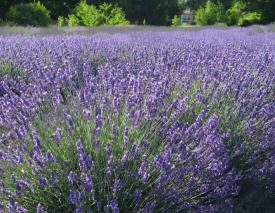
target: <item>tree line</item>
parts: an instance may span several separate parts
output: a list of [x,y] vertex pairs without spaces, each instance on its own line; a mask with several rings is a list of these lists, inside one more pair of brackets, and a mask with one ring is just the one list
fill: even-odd
[[[144,24],[144,23],[152,25],[170,25],[173,17],[181,14],[181,11],[188,8],[192,10],[197,10],[205,6],[208,0],[87,0],[86,3],[98,6],[104,2],[117,5],[123,9],[126,15],[126,18],[133,24]],[[246,4],[246,10],[249,12],[259,12],[262,14],[261,23],[267,23],[275,21],[275,0],[211,0],[213,3],[222,5],[225,11],[234,5],[238,1]],[[75,7],[81,0],[39,0],[50,12],[51,18],[56,21],[59,16],[65,17],[72,13]],[[33,2],[35,0],[0,0],[0,18],[3,20],[7,19],[6,14],[11,6],[21,3]]]

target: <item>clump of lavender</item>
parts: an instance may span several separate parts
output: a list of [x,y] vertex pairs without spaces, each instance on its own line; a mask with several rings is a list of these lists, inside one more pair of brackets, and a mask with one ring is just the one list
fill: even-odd
[[[53,129],[47,124],[39,122],[26,139],[24,145],[10,147],[8,154],[1,156],[5,163],[2,176],[3,184],[1,191],[5,211],[12,201],[19,208],[40,212],[65,211],[77,212],[86,211],[107,211],[116,212],[129,210],[134,211],[146,212],[176,210],[174,211],[195,210],[217,210],[226,206],[231,202],[230,198],[238,194],[239,187],[236,182],[237,171],[230,166],[230,157],[226,150],[224,141],[217,129],[219,123],[217,115],[212,117],[204,125],[201,121],[202,113],[193,125],[188,127],[181,123],[170,126],[158,124],[156,118],[149,120],[142,118],[143,122],[136,126],[132,126],[128,120],[118,123],[120,116],[115,120],[109,120],[100,110],[96,109],[92,113],[92,118],[88,121],[80,115],[66,113],[62,119],[50,122],[59,123],[59,128]],[[197,127],[198,137],[193,135],[194,124]],[[100,127],[100,134],[96,131]],[[149,127],[145,123],[150,123]]]

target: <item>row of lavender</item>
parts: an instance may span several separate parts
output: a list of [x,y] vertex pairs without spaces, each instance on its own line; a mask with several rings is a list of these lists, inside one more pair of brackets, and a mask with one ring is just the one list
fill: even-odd
[[275,148],[274,144],[275,124],[275,87],[275,33],[255,34],[251,31],[234,29],[225,31],[213,30],[206,30],[198,32],[140,33],[131,33],[116,35],[100,34],[92,36],[55,36],[41,37],[19,36],[0,36],[0,56],[3,69],[5,63],[5,75],[1,75],[0,94],[0,129],[1,133],[0,168],[0,206],[4,211],[15,212],[92,212],[96,211],[117,212],[121,211],[140,212],[220,212],[233,210],[245,180],[263,184],[272,194],[275,171]]

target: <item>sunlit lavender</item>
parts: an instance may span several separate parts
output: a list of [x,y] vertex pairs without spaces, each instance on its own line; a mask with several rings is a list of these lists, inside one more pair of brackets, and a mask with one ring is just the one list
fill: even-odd
[[240,212],[241,203],[247,197],[247,187],[261,186],[262,193],[272,198],[275,189],[275,33],[258,33],[251,28],[243,29],[236,28],[227,30],[208,29],[195,32],[149,32],[126,32],[114,34],[100,33],[93,35],[53,35],[41,36],[19,35],[0,35],[0,212],[79,212]]

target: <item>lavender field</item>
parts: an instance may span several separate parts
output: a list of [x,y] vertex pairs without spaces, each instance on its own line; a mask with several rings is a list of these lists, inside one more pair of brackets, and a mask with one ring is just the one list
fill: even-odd
[[0,212],[35,212],[39,213],[70,212],[200,212],[275,212],[275,32],[260,33],[251,28],[232,28],[228,29],[207,29],[184,31],[134,31],[112,33],[105,32],[90,34],[60,34],[36,35],[4,34],[0,36]]

